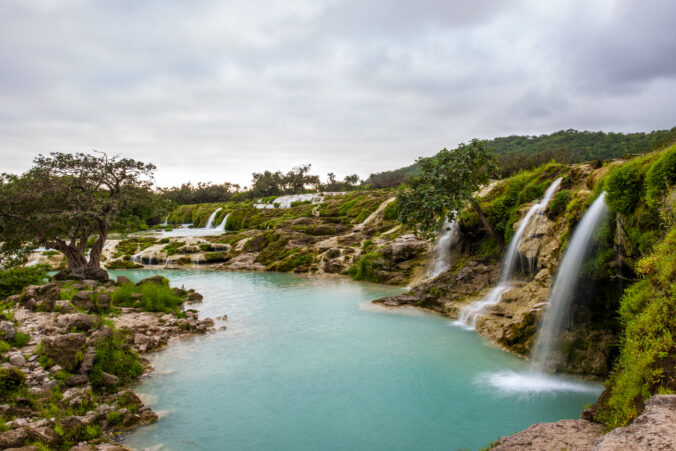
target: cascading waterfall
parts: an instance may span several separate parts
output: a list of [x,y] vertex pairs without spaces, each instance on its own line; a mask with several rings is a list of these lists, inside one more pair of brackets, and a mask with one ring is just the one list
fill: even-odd
[[547,205],[554,195],[563,178],[557,178],[547,189],[541,200],[530,208],[511,240],[503,262],[499,284],[495,287],[482,299],[465,306],[460,312],[458,320],[455,324],[471,329],[475,328],[478,316],[486,309],[500,302],[502,294],[508,289],[518,261],[519,247],[523,239],[524,232],[531,221],[536,214],[543,214]]
[[205,229],[210,229],[214,228],[213,223],[214,220],[217,214],[221,209],[222,211],[222,207],[220,207],[214,211],[210,216],[205,227]]
[[456,219],[450,222],[446,218],[440,230],[435,249],[434,258],[427,271],[427,275],[429,279],[434,279],[449,268],[450,264],[450,250],[457,240],[457,231],[458,227]]
[[543,322],[539,329],[534,350],[532,356],[532,369],[545,369],[547,359],[551,356],[556,339],[560,335],[562,328],[568,317],[579,277],[580,269],[586,258],[596,230],[606,217],[608,209],[605,203],[605,192],[598,197],[587,211],[579,224],[576,228],[558,271]]
[[160,225],[165,226],[169,225],[168,224],[169,215],[167,215],[165,219]]
[[231,213],[227,213],[222,221],[217,228],[219,230],[225,232],[226,230],[226,223],[228,218]]

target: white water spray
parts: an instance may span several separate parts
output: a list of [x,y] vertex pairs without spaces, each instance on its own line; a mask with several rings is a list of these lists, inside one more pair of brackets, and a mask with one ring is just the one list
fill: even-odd
[[427,275],[429,279],[433,279],[437,277],[443,272],[447,270],[450,266],[450,251],[453,245],[457,242],[458,234],[458,225],[456,219],[449,223],[448,219],[445,219],[438,236],[435,248],[434,257],[427,271]]
[[528,225],[536,214],[540,215],[544,213],[547,205],[554,195],[563,178],[557,178],[547,189],[539,202],[531,207],[525,216],[511,240],[503,262],[499,284],[490,291],[483,299],[474,302],[465,306],[460,312],[458,320],[454,324],[471,329],[475,328],[478,316],[489,307],[495,305],[500,302],[502,294],[510,287],[509,283],[514,273],[518,259],[518,251],[522,241],[524,233]]
[[213,222],[217,214],[222,208],[223,207],[220,207],[214,211],[210,216],[205,227],[205,229],[213,229]]
[[563,326],[569,315],[579,277],[580,269],[586,258],[596,230],[608,213],[608,209],[605,203],[605,192],[598,197],[587,211],[579,224],[576,228],[562,261],[550,297],[550,301],[544,319],[538,333],[534,350],[532,356],[532,368],[544,369],[547,359],[551,355],[556,339],[560,334]]
[[225,232],[226,230],[226,223],[228,218],[231,213],[230,212],[226,214],[222,221],[217,228],[219,230]]
[[160,225],[165,226],[169,225],[168,224],[169,215],[167,215],[165,219]]

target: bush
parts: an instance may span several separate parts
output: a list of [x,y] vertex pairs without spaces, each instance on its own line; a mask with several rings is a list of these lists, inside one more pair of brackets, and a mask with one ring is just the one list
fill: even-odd
[[145,311],[158,312],[170,312],[177,311],[184,300],[175,294],[168,284],[166,280],[162,283],[156,283],[150,282],[137,286],[132,283],[123,284],[114,291],[111,298],[114,305],[140,308]]
[[661,198],[671,186],[673,188],[676,184],[676,145],[664,152],[664,153],[649,169],[646,176],[646,183],[647,201],[653,207],[657,206]]
[[612,171],[605,181],[605,189],[607,193],[607,204],[612,210],[625,215],[631,214],[637,205],[641,198],[642,184],[641,175],[636,164],[628,163]]
[[627,289],[622,298],[619,311],[621,321],[625,329],[621,342],[620,354],[615,367],[607,383],[607,391],[601,399],[596,419],[612,428],[625,425],[639,414],[645,401],[655,393],[673,393],[676,388],[676,376],[673,363],[674,347],[673,337],[676,333],[676,297],[673,290],[676,285],[676,255],[673,251],[676,247],[676,228],[672,228],[664,240],[657,247],[653,254],[643,258],[637,265],[637,271],[646,277]]
[[547,207],[547,211],[550,217],[553,218],[558,216],[563,213],[571,200],[571,195],[570,191],[566,190],[561,190],[554,196],[550,202]]
[[14,367],[8,368],[0,368],[0,399],[4,399],[24,386],[26,377],[23,372]]
[[367,253],[361,256],[359,260],[349,268],[347,272],[350,274],[353,280],[365,280],[377,283],[382,281],[379,272],[384,266],[385,262],[382,256],[378,253]]
[[387,205],[384,211],[384,219],[387,220],[397,220],[398,216],[398,209],[397,202],[396,200]]
[[[98,391],[102,391],[105,387],[103,381],[103,372],[112,374],[118,377],[120,384],[125,385],[134,381],[143,371],[143,367],[138,356],[131,348],[127,340],[129,332],[125,331],[119,331],[113,328],[110,336],[100,335],[95,346],[96,355],[93,367],[89,375],[92,387]],[[114,390],[115,386],[110,388]]]
[[21,267],[15,268],[3,271],[0,271],[0,300],[12,295],[20,293],[26,286],[42,284],[47,277],[46,271],[47,267],[43,265],[35,265],[37,266]]
[[29,334],[17,332],[12,340],[13,344],[16,348],[20,348],[27,345],[30,340],[30,336]]

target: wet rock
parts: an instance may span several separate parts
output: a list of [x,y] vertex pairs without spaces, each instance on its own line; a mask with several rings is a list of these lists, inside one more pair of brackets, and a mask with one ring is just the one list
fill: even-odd
[[345,264],[342,259],[338,258],[333,258],[335,259],[328,260],[324,262],[324,266],[323,268],[325,272],[334,274],[342,272],[345,268]]
[[187,302],[192,303],[201,303],[203,299],[202,295],[196,292],[192,292],[187,295],[186,300]]

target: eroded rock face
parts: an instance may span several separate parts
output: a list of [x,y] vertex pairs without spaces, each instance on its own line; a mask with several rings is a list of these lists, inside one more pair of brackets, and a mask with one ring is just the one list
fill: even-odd
[[42,354],[52,359],[66,370],[73,373],[79,366],[82,358],[82,354],[86,343],[86,335],[79,333],[70,333],[62,335],[52,336],[45,337],[42,343]]
[[562,420],[554,423],[541,423],[535,424],[524,430],[509,437],[501,438],[495,447],[490,449],[494,451],[558,451],[562,450],[579,451],[591,450],[596,440],[603,432],[605,426],[585,420]]
[[610,451],[623,450],[646,451],[664,451],[676,449],[676,395],[657,395],[649,399],[642,414],[632,421],[628,426],[617,428],[595,441],[592,451]]

